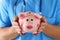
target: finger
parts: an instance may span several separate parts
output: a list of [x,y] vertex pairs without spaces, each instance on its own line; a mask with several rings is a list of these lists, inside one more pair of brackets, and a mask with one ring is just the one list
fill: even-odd
[[41,23],[41,26],[38,30],[38,32],[43,32],[44,28],[45,30],[46,24],[45,23]]
[[18,16],[15,16],[13,20],[12,25],[18,26],[18,20],[19,20]]
[[43,32],[43,31],[45,28],[45,26],[42,26],[39,30],[39,32]]
[[18,16],[15,16],[13,20],[14,22],[18,22],[18,18],[19,20]]
[[17,22],[12,22],[12,25],[15,26],[19,26]]
[[18,28],[16,28],[16,31],[19,33],[17,34],[21,34],[21,30]]
[[47,23],[46,19],[47,18],[43,17],[41,18],[41,22]]

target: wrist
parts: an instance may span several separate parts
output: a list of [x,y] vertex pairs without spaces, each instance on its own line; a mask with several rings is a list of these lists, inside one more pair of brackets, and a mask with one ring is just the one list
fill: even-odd
[[6,27],[8,28],[4,28],[0,29],[3,31],[0,31],[4,33],[1,33],[0,37],[1,35],[0,39],[3,40],[10,40],[15,38],[15,36],[16,38],[18,34],[13,27]]
[[18,34],[15,28],[11,26],[9,30],[9,33],[14,34]]
[[49,25],[50,24],[46,24],[42,27],[44,27],[43,30],[44,31],[48,29]]
[[9,37],[9,40],[12,39],[13,39],[19,35],[15,29],[15,28],[11,26],[9,29],[9,34],[7,38]]
[[52,33],[53,27],[49,24],[48,23],[44,29],[43,28],[43,33],[45,33],[45,34],[50,36],[51,31]]

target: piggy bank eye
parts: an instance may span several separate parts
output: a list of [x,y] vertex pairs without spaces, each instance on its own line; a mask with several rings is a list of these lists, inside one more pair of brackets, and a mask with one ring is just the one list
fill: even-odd
[[26,21],[29,21],[29,19],[26,19]]
[[33,19],[30,20],[33,21]]

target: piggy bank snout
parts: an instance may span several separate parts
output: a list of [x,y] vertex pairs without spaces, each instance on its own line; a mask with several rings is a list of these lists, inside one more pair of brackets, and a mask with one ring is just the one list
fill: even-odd
[[27,29],[32,29],[34,27],[30,25],[29,26],[28,24]]

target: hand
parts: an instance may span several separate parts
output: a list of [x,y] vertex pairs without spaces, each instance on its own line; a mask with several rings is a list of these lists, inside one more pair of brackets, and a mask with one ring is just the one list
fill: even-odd
[[41,20],[41,26],[38,30],[38,34],[40,32],[43,32],[48,23],[47,22],[46,18],[44,17],[42,17]]
[[21,31],[18,24],[18,17],[14,17],[12,24],[12,26],[11,27],[1,28],[0,29],[0,40],[11,40],[15,38],[20,34],[21,34],[20,31]]
[[20,22],[18,22],[19,18],[17,16],[15,17],[14,18],[12,24],[12,28],[15,29],[18,34],[20,34],[21,30],[18,23]]
[[21,34],[21,29],[19,28],[18,21],[18,17],[16,17],[18,16],[14,17],[12,24],[12,27],[10,29],[10,35],[8,36],[10,39],[14,39],[16,37]]

